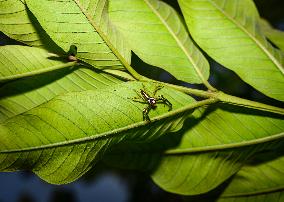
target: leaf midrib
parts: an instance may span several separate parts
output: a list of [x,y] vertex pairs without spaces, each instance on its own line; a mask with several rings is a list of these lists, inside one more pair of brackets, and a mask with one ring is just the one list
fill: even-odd
[[93,17],[89,15],[84,8],[80,3],[79,0],[74,0],[74,1],[85,16],[89,22],[99,35],[103,40],[105,43],[119,60],[126,69],[130,72],[132,76],[136,78],[136,79],[141,78],[141,77],[142,76],[137,73],[117,50],[115,47],[110,41],[100,28],[94,21],[92,18]]
[[[0,151],[0,154],[5,153],[12,153],[37,150],[51,148],[70,145],[75,144],[80,144],[86,142],[93,141],[99,139],[107,138],[109,136],[120,135],[124,133],[125,131],[134,129],[140,127],[146,126],[148,123],[145,121],[142,121],[129,125],[116,129],[111,130],[100,134],[96,134],[88,137],[80,138],[72,140],[55,143],[47,144],[39,146],[28,147],[20,149],[18,149],[4,150]],[[198,107],[202,106],[206,104],[211,104],[217,102],[217,100],[215,99],[206,99],[206,100],[195,102],[192,103],[180,108],[163,114],[155,117],[151,119],[151,123],[153,123],[161,120],[167,118],[174,116],[178,114],[184,113]]]
[[204,152],[225,150],[230,149],[234,149],[243,147],[250,146],[263,143],[271,142],[279,139],[284,138],[284,132],[277,134],[271,136],[254,139],[243,142],[233,143],[223,144],[210,146],[200,147],[189,148],[181,149],[171,149],[166,151],[165,154],[168,155],[184,155],[194,153],[199,153]]
[[259,41],[246,29],[232,17],[228,14],[221,8],[212,0],[207,0],[210,2],[211,2],[214,7],[218,10],[234,24],[239,28],[253,40],[258,46],[261,50],[263,50],[266,55],[267,55],[280,71],[284,76],[284,68],[280,62],[269,52],[263,44]]
[[[164,152],[165,155],[185,155],[194,153],[211,152],[223,150],[239,148],[264,143],[271,142],[279,139],[284,138],[284,132],[279,134],[278,134],[267,137],[260,138],[243,142],[218,145],[200,147],[181,149],[171,149]],[[80,144],[86,142],[93,141],[102,138],[106,138],[115,134],[124,132],[125,131],[141,127],[147,125],[147,123],[143,121],[133,124],[117,129],[87,137],[77,139],[73,140],[56,143],[43,145],[41,146],[29,147],[21,149],[7,150],[0,151],[0,153],[11,153],[29,151],[44,149],[50,148],[70,145],[75,144]],[[151,120],[151,124],[162,119],[170,117],[175,115],[179,113],[185,112],[193,108],[187,106],[177,110],[173,112],[169,112],[162,115],[156,117]]]
[[41,69],[37,69],[29,72],[19,73],[12,75],[8,76],[0,77],[0,83],[2,82],[6,82],[10,80],[14,80],[16,79],[28,77],[37,75],[49,72],[60,69],[64,68],[69,67],[75,66],[77,64],[76,60],[75,62],[69,62],[57,65],[50,66],[46,68]]
[[[187,57],[190,62],[193,66],[195,71],[205,85],[207,86],[207,81],[203,76],[201,72],[197,66],[197,65],[191,57],[189,52],[187,50],[183,45],[179,39],[175,34],[173,30],[171,28],[163,18],[160,14],[151,4],[148,0],[144,0],[144,1],[147,5],[160,20],[162,22],[169,32],[173,37],[177,43],[179,47],[180,47]],[[158,1],[157,1],[158,4],[162,3]]]

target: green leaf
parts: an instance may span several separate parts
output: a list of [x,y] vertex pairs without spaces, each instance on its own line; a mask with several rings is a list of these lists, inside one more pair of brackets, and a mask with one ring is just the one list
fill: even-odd
[[194,114],[196,118],[186,122],[187,130],[183,136],[182,140],[178,147],[167,152],[168,155],[163,158],[161,163],[153,175],[154,181],[165,190],[186,195],[193,195],[207,192],[215,188],[230,177],[240,169],[243,163],[255,153],[264,149],[272,148],[277,146],[277,140],[284,137],[284,124],[283,117],[270,117],[264,114],[249,110],[240,108],[228,108],[225,106],[207,113],[198,114],[198,110]]
[[273,48],[271,44],[267,41],[259,26],[258,22],[260,18],[252,0],[236,0],[232,1],[224,0],[178,0],[188,27],[191,34],[194,39],[202,49],[218,62],[237,73],[243,80],[258,90],[266,95],[279,100],[284,101],[284,71],[283,62],[284,60],[283,53],[277,49]]
[[216,201],[221,202],[282,202],[284,199],[284,191],[280,191],[278,192],[273,192],[265,194],[252,196],[239,197],[231,198],[222,198],[219,200]]
[[[281,192],[284,187],[284,157],[274,153],[269,153],[264,155],[260,155],[257,159],[244,166],[233,178],[228,186],[222,194],[222,197],[230,199],[231,198],[250,198],[250,200],[254,198],[254,202],[261,197],[266,197],[270,195],[274,192]],[[281,195],[280,193],[276,193],[276,195]]]
[[24,77],[31,76],[42,73],[58,69],[72,66],[76,64],[75,62],[68,62],[68,63],[58,56],[50,53],[46,50],[39,48],[23,46],[15,45],[10,45],[6,46],[0,46],[0,62],[1,60],[0,69],[0,82],[3,82]]
[[71,92],[102,89],[109,86],[116,85],[122,82],[122,81],[109,74],[101,72],[95,72],[89,69],[87,69],[81,66],[80,68],[76,68],[72,69],[67,68],[38,75],[31,77],[10,82],[0,87],[0,123],[9,118],[27,111],[48,101],[55,97],[55,96]]
[[[154,182],[167,191],[179,194],[188,195],[195,195],[205,193],[215,188],[240,170],[245,162],[259,151],[279,147],[278,142],[284,135],[284,122],[282,117],[271,117],[266,113],[259,113],[254,110],[250,110],[239,107],[229,107],[222,104],[217,108],[213,107],[206,110],[196,110],[184,123],[184,129],[179,133],[173,134],[171,138],[163,138],[158,140],[151,145],[133,145],[129,147],[120,147],[108,154],[108,158],[104,159],[107,163],[115,166],[140,169],[153,171],[152,176]],[[166,151],[170,146],[172,149]]]
[[76,0],[70,1],[60,1],[52,0],[54,1],[36,0],[27,0],[26,2],[29,8],[35,16],[43,28],[51,38],[53,41],[67,52],[72,44],[73,45],[77,46],[78,50],[76,57],[98,68],[104,69],[109,68],[123,68],[123,66],[130,64],[131,51],[130,50],[116,29],[108,19],[107,8],[107,0],[94,0],[89,3],[89,1]]
[[54,43],[40,26],[39,24],[32,14],[26,7],[24,3],[20,0],[7,0],[0,2],[0,31],[2,32],[11,38],[31,46],[43,47],[53,51],[60,52],[61,50],[56,47]]
[[135,78],[126,71],[120,70],[111,69],[107,69],[103,71],[106,72],[116,76],[123,79],[128,81],[132,81],[136,80]]
[[[102,156],[104,152],[112,146],[124,141],[130,141],[143,142],[153,140],[161,136],[166,132],[176,130],[176,126],[183,118],[188,116],[192,108],[198,106],[198,102],[195,101],[187,95],[175,90],[165,87],[158,92],[170,101],[173,106],[173,110],[168,113],[168,109],[161,104],[154,110],[150,110],[151,123],[142,120],[142,112],[145,104],[132,101],[130,98],[138,95],[133,91],[141,88],[142,84],[138,82],[128,82],[117,86],[94,91],[88,91],[71,93],[56,97],[50,101],[13,118],[7,120],[0,125],[0,171],[13,171],[21,169],[30,169],[43,179],[51,183],[61,184],[70,182],[77,179],[91,168]],[[146,88],[150,91],[153,87],[154,83],[145,83]]]
[[163,68],[178,79],[191,83],[206,83],[209,76],[209,64],[205,58],[191,40],[180,18],[175,10],[163,2],[158,0],[109,0],[109,12],[111,21],[117,26],[119,31],[121,31],[130,45],[132,50],[143,60],[149,64]]
[[260,23],[262,30],[267,38],[272,42],[280,49],[283,51],[284,51],[284,32],[273,28],[269,23],[269,22],[264,19],[262,19],[261,18]]

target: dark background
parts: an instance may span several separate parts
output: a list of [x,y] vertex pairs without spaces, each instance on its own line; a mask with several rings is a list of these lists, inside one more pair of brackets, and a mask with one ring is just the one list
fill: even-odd
[[[49,202],[58,201],[62,202],[66,201],[71,202],[87,202],[91,201],[102,202],[132,202],[163,201],[167,202],[174,201],[174,202],[181,201],[183,197],[165,192],[155,185],[146,173],[123,171],[116,169],[109,168],[101,163],[99,167],[89,173],[79,180],[70,184],[60,186],[48,184],[43,181],[33,174],[28,172],[0,173],[0,202]],[[208,56],[211,66],[211,76],[209,81],[215,86],[223,91],[247,98],[260,100],[278,105],[283,104],[266,97],[253,89],[248,85],[244,83],[232,72],[226,69],[212,60]],[[261,16],[269,20],[275,28],[284,30],[284,0],[255,0]],[[143,68],[143,74],[149,75],[153,75],[153,69],[145,72],[145,68],[148,64],[144,64],[138,57],[133,56],[133,66],[139,71]],[[157,68],[154,72],[160,75],[157,79],[167,80],[171,82],[176,82],[171,76]],[[2,34],[0,36],[0,44],[6,44],[12,41]],[[177,0],[163,0],[178,9]],[[191,201],[203,201],[207,197],[193,197]],[[199,85],[193,87],[202,88]],[[213,199],[209,199],[211,202]]]

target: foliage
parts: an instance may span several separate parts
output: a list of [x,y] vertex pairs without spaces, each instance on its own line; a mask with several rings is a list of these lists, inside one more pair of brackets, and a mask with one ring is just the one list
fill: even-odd
[[[260,18],[252,0],[178,0],[181,13],[160,0],[66,0],[62,1],[50,0],[7,0],[0,2],[0,30],[9,37],[19,42],[18,45],[6,45],[0,47],[0,93],[0,171],[31,170],[41,178],[49,183],[60,184],[69,183],[77,179],[102,161],[110,165],[127,169],[138,169],[148,172],[156,184],[167,191],[183,195],[197,195],[207,193],[213,190],[221,190],[218,196],[219,201],[251,201],[268,200],[280,201],[283,197],[284,179],[283,164],[284,111],[283,107],[284,72],[283,33],[272,28],[265,20]],[[208,58],[204,53],[235,73],[245,82],[263,94],[278,101],[278,107],[272,102],[265,104],[258,100],[254,101],[227,94],[216,88],[208,81],[210,69]],[[157,87],[162,87],[156,94],[164,96],[174,106],[171,111],[160,102],[149,114],[151,121],[143,121],[143,110],[146,104],[132,101],[132,97],[138,97],[140,89],[150,93]],[[133,52],[146,63],[168,72],[177,79],[173,84],[145,77],[141,71],[137,72],[130,62]],[[191,84],[201,84],[208,89],[204,90],[184,86],[185,82]]]

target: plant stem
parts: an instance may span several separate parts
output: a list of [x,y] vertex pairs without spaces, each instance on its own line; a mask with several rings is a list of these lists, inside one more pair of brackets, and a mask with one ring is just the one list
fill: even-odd
[[0,83],[6,82],[12,80],[28,77],[37,75],[48,72],[55,70],[62,69],[62,68],[71,67],[77,64],[77,62],[75,61],[73,62],[69,62],[62,64],[53,66],[46,68],[36,70],[29,72],[21,73],[13,75],[0,78]]
[[170,87],[179,91],[181,91],[187,94],[193,95],[204,98],[216,98],[215,93],[216,95],[216,92],[204,91],[205,90],[194,89],[182,86],[180,86],[172,84],[156,81],[153,82],[168,86],[169,87]]
[[203,106],[212,104],[218,102],[218,100],[214,98],[210,98],[208,99],[207,99],[200,101],[195,102],[180,108],[173,111],[171,111],[166,114],[161,115],[156,117],[152,119],[152,123],[154,121],[162,120],[160,119],[166,118],[170,116],[172,116],[176,114],[182,113],[190,110],[193,109]]
[[217,100],[222,102],[231,104],[245,107],[274,113],[284,115],[284,108],[275,107],[273,106],[257,102],[244,99],[226,94],[220,91],[218,91],[213,87],[208,89],[211,91],[205,91],[196,89],[192,89],[187,87],[179,86],[154,80],[147,78],[139,74],[122,58],[124,62],[125,67],[130,73],[134,78],[140,81],[148,81],[164,85],[183,92],[189,94],[205,98],[212,98],[217,99]]
[[226,94],[220,91],[220,92],[215,93],[217,94],[216,98],[222,102],[229,103],[234,105],[243,106],[249,108],[256,109],[269,112],[280,114],[284,115],[284,108],[281,108],[265,104],[249,100],[241,98]]
[[196,89],[193,89],[185,87],[161,82],[157,81],[153,81],[160,84],[165,85],[170,87],[188,94],[193,95],[200,97],[207,98],[214,98],[222,102],[231,104],[245,107],[274,113],[284,115],[284,108],[281,108],[261,103],[237,97],[230,95],[227,94],[220,91],[214,92],[205,91]]

